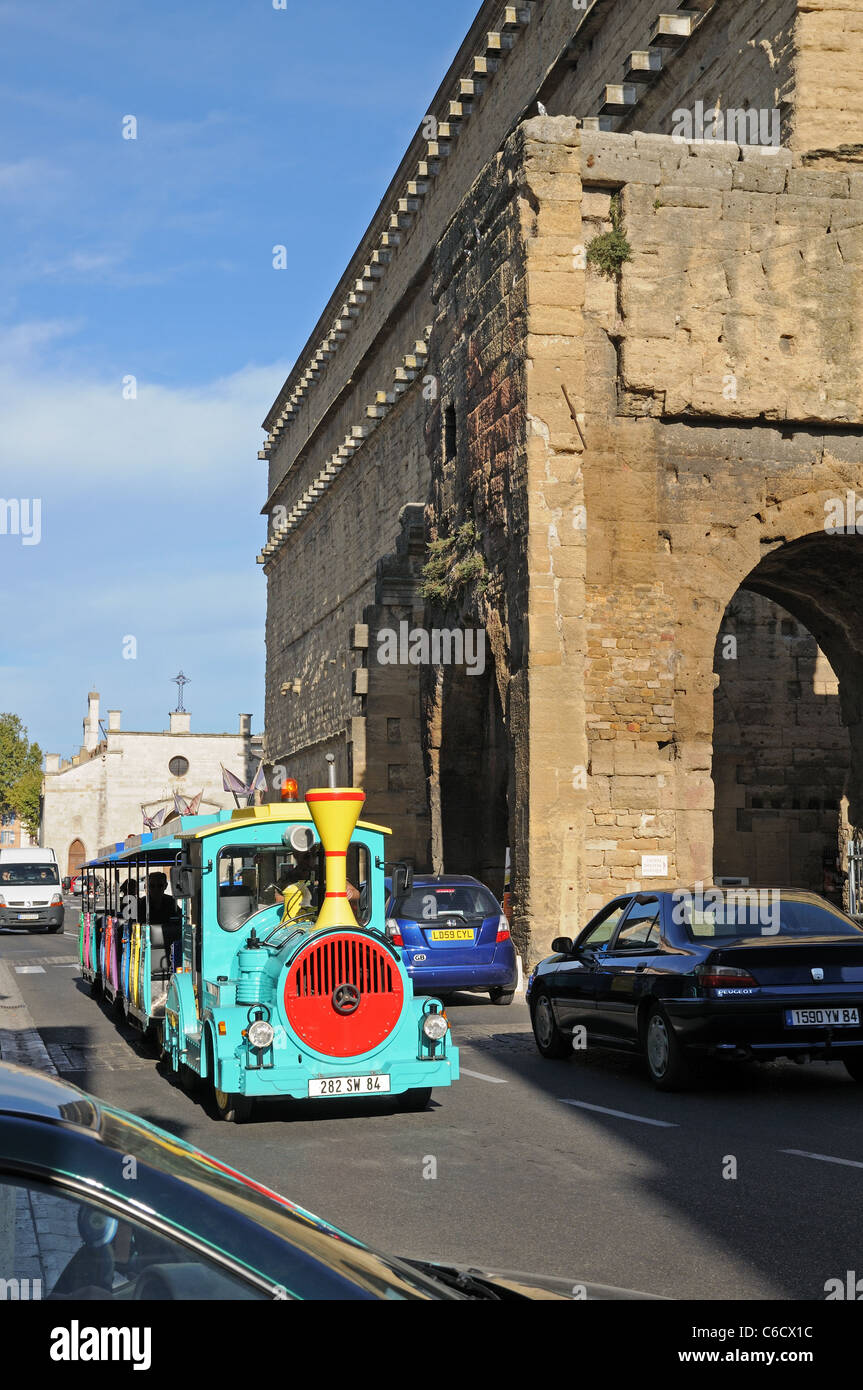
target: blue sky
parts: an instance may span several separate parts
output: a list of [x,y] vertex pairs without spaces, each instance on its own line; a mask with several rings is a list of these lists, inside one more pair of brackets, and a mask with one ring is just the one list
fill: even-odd
[[[170,679],[181,666],[192,679],[185,696],[198,731],[232,729],[241,710],[263,723],[265,580],[254,560],[264,537],[265,464],[257,461],[261,421],[332,291],[478,8],[478,0],[437,0],[434,5],[379,0],[290,0],[278,11],[271,0],[148,0],[144,5],[115,0],[0,0],[0,498],[41,500],[41,540],[26,546],[22,535],[0,534],[0,581],[4,598],[0,645],[0,709],[18,712],[45,751],[76,752],[89,687],[100,690],[103,708],[123,708],[125,728],[163,728],[177,692]],[[272,247],[286,245],[291,268],[273,270]],[[123,139],[123,120],[137,120],[137,140]],[[137,639],[137,659],[124,659],[124,638]],[[124,400],[124,378],[135,377],[137,397]]]

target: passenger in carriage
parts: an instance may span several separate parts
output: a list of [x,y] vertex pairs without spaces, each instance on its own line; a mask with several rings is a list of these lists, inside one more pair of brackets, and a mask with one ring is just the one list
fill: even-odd
[[133,879],[127,879],[120,885],[120,916],[124,922],[134,922],[138,906],[137,891],[137,881]]
[[151,936],[151,941],[157,950],[161,946],[166,952],[170,963],[173,945],[178,941],[181,933],[181,922],[178,905],[175,899],[167,893],[168,881],[167,876],[161,872],[150,873],[147,882],[147,897],[139,899],[139,922],[149,921],[150,926],[158,929]]
[[[138,900],[139,917],[141,921],[148,920],[152,924],[165,925],[177,914],[176,900],[167,893],[168,881],[167,876],[161,872],[150,873],[147,882],[147,895]],[[149,901],[149,914],[147,917],[147,905]]]

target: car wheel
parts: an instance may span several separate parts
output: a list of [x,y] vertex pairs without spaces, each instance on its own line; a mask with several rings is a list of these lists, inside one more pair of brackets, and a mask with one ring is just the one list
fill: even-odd
[[251,1118],[252,1110],[252,1099],[236,1093],[227,1093],[213,1087],[213,1096],[217,1117],[225,1121],[239,1124],[245,1123]]
[[863,1083],[863,1056],[855,1055],[844,1059],[843,1058],[845,1067],[850,1077],[856,1082]]
[[489,993],[492,1004],[499,1005],[509,1005],[513,1002],[515,991],[510,989],[505,989],[501,987],[490,988]]
[[430,1102],[432,1091],[431,1087],[409,1089],[397,1097],[397,1107],[400,1112],[415,1112],[424,1111]]
[[645,1033],[644,1050],[650,1076],[657,1088],[670,1091],[685,1088],[693,1080],[693,1068],[686,1058],[672,1027],[661,1008],[655,1007],[649,1016]]
[[546,1058],[561,1058],[570,1054],[572,1049],[570,1041],[560,1030],[555,1021],[550,998],[544,991],[534,997],[531,1008],[531,1019],[535,1040],[540,1053]]

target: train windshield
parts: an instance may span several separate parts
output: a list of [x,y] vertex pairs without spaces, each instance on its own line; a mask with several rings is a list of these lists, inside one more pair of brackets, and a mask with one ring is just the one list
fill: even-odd
[[263,908],[283,903],[288,889],[294,916],[317,912],[323,878],[320,861],[320,848],[317,844],[308,855],[301,855],[284,846],[234,846],[221,850],[218,861],[218,921],[225,930],[238,931],[253,914]]

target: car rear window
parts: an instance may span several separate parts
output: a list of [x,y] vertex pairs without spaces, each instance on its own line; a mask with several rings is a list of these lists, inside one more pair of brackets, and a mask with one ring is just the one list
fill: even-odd
[[672,895],[672,917],[683,924],[691,940],[760,936],[794,939],[815,936],[845,936],[863,941],[863,929],[839,909],[824,901],[777,889],[736,889],[699,894],[679,893]]
[[394,909],[394,916],[419,922],[435,920],[439,917],[460,916],[465,919],[480,919],[501,914],[500,906],[489,890],[481,885],[415,885],[412,892],[398,901]]

